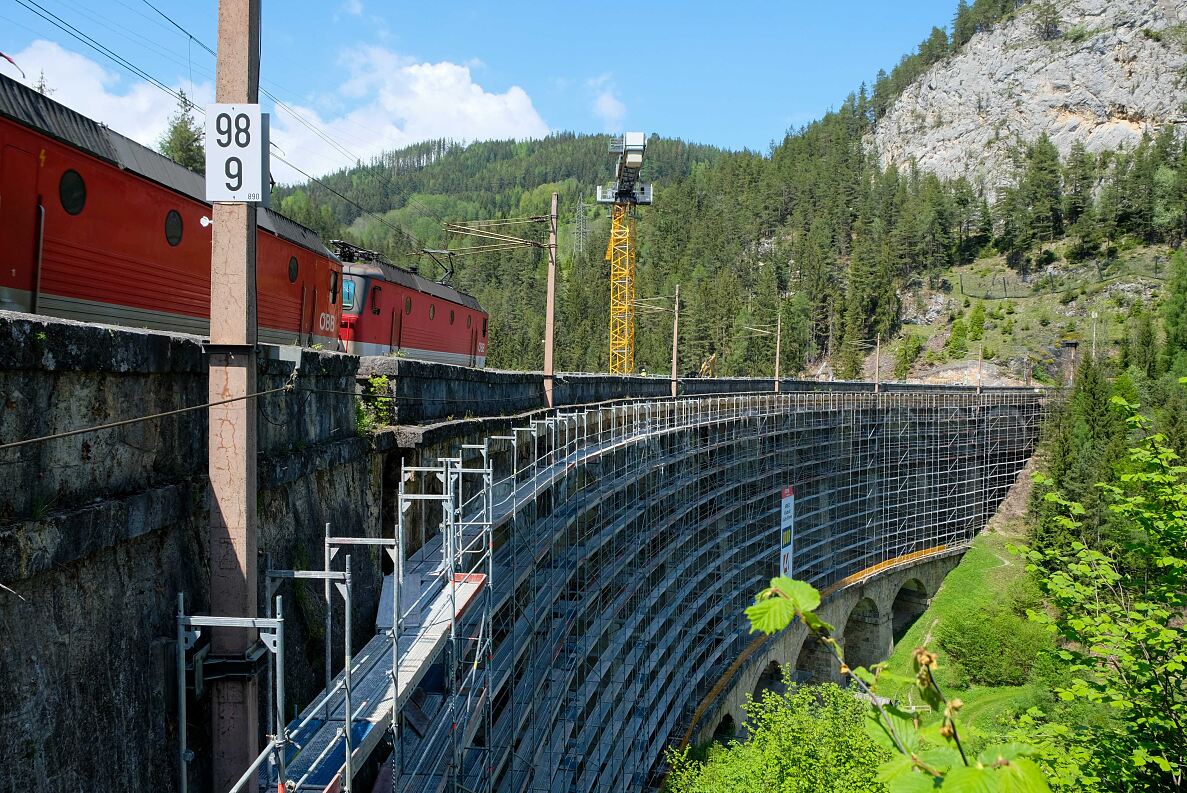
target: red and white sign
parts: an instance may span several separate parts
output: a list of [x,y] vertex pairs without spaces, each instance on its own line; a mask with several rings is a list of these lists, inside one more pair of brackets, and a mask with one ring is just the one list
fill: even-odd
[[795,505],[794,486],[788,486],[781,491],[780,535],[781,554],[780,569],[781,575],[791,577],[794,559],[794,535]]

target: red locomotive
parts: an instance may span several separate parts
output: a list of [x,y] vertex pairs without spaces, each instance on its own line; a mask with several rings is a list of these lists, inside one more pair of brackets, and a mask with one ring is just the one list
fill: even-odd
[[[6,77],[0,75],[0,309],[31,312],[74,319],[207,335],[209,324],[211,241],[203,177]],[[259,341],[277,344],[317,345],[363,354],[384,354],[397,347],[414,357],[481,366],[485,360],[487,318],[472,298],[394,267],[376,263],[343,265],[313,231],[269,209],[258,212],[257,291]],[[384,336],[377,327],[384,321],[394,330]],[[396,306],[405,309],[396,320]]]
[[485,365],[488,317],[474,298],[383,261],[379,255],[339,240],[330,240],[344,266],[341,337],[348,351],[360,355],[380,355],[396,351],[415,358],[459,365],[480,367]]

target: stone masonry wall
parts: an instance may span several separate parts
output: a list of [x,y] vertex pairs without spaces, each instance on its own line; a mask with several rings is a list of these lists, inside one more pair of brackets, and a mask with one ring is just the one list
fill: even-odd
[[[0,791],[169,790],[177,787],[174,648],[176,593],[186,593],[188,613],[206,613],[208,602],[206,409],[0,451],[0,582],[12,590],[0,594]],[[257,372],[261,392],[292,382],[293,390],[258,398],[259,548],[278,568],[318,566],[326,522],[341,535],[378,535],[380,524],[382,456],[355,431],[356,358],[305,350],[294,377],[295,360],[281,360],[278,348],[262,347]],[[199,338],[96,326],[0,312],[0,444],[206,403],[206,364]],[[322,615],[321,588],[299,591],[285,585],[289,701],[307,701],[322,686]],[[354,552],[356,645],[372,633],[380,580],[378,554]],[[208,783],[209,716],[205,701],[191,701],[189,727],[195,758],[191,780],[200,790]]]

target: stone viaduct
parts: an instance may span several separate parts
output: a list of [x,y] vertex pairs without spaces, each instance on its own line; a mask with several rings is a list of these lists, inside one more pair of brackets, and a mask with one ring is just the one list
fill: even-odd
[[[490,549],[484,596],[456,620],[456,636],[420,675],[385,744],[401,749],[400,790],[435,789],[453,778],[478,791],[636,791],[658,779],[665,746],[710,735],[727,716],[739,722],[743,697],[768,684],[776,664],[825,675],[830,672],[796,628],[761,643],[748,634],[742,610],[778,568],[789,538],[793,573],[829,593],[823,610],[857,663],[882,657],[994,510],[1033,451],[1049,395],[1034,390],[823,383],[759,380],[683,380],[674,399],[668,379],[573,375],[557,378],[557,408],[546,409],[541,375],[458,369],[416,362],[261,347],[260,389],[287,388],[257,399],[260,433],[259,541],[261,561],[296,570],[319,567],[325,533],[398,542],[399,570],[376,548],[355,552],[352,645],[360,649],[376,636],[384,578],[407,576],[449,553],[464,560],[470,546]],[[205,398],[205,363],[198,339],[0,313],[0,466],[13,486],[0,495],[0,685],[0,790],[174,789],[178,778],[176,694],[187,684],[191,785],[208,788],[209,704],[174,672],[175,599],[183,591],[194,614],[206,608],[205,410],[197,410],[17,447],[3,444],[200,405]],[[325,602],[295,591],[285,610],[287,698],[301,708],[323,685],[323,643],[341,640],[341,603],[332,606],[334,637],[324,634]],[[408,508],[406,498],[446,495],[445,486],[413,480],[410,470],[453,466],[462,498]],[[381,388],[387,424],[364,436],[356,430],[356,392]],[[780,491],[795,488],[794,531],[780,536]],[[359,766],[356,791],[376,776],[379,750]]]
[[[865,667],[887,658],[901,637],[925,610],[946,576],[959,561],[962,549],[951,549],[904,560],[901,564],[861,573],[824,590],[819,616],[837,629],[833,635],[843,649],[847,662]],[[801,623],[797,623],[776,635],[755,638],[697,707],[693,729],[682,737],[697,744],[745,726],[744,706],[750,697],[757,699],[768,689],[782,690],[785,672],[790,672],[793,679],[844,683],[833,655],[824,650]]]

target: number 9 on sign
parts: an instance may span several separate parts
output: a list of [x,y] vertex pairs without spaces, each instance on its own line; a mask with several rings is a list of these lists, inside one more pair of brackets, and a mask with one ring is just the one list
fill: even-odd
[[258,202],[266,205],[269,193],[268,142],[268,115],[260,112],[259,105],[212,104],[206,107],[206,199],[211,202]]

